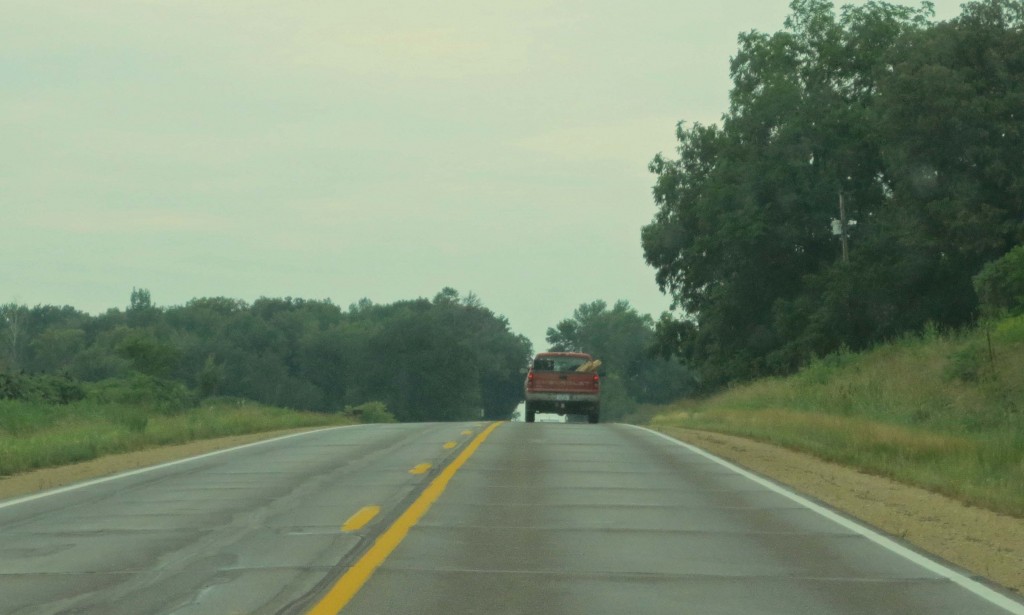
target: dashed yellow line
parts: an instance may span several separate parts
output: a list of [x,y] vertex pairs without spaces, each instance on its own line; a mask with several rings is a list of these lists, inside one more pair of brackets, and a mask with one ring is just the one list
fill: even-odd
[[469,436],[473,434],[473,431],[471,430],[465,430],[461,432],[461,435],[465,436]]
[[443,448],[448,450],[453,449],[458,446],[458,443],[454,441],[449,441],[449,442],[444,443]]
[[343,532],[352,532],[360,529],[367,525],[380,511],[380,506],[366,506],[358,511],[347,520],[341,528]]
[[354,564],[348,570],[319,602],[309,611],[309,615],[335,615],[345,607],[379,567],[401,542],[412,528],[426,513],[443,492],[454,475],[477,449],[481,444],[501,423],[495,422],[475,438],[430,484],[390,527],[381,534],[367,552]]
[[409,474],[418,475],[425,474],[432,466],[432,464],[426,463],[421,463],[409,470]]

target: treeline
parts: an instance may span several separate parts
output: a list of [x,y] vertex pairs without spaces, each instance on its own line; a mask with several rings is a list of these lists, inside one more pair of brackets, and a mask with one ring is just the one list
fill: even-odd
[[[344,310],[328,301],[263,297],[251,303],[223,297],[193,299],[183,306],[157,307],[146,289],[133,290],[127,310],[113,309],[95,317],[71,307],[7,305],[0,307],[0,373],[6,373],[0,397],[15,391],[44,392],[43,400],[77,395],[74,383],[133,383],[148,390],[161,386],[180,398],[184,392],[193,399],[225,396],[249,399],[269,405],[333,413],[372,402],[382,402],[399,421],[417,421],[507,417],[522,399],[521,367],[527,363],[532,347],[527,339],[510,331],[507,320],[484,307],[473,294],[464,297],[447,287],[432,300],[421,299],[378,305],[364,299]],[[49,378],[26,378],[25,374],[50,374]],[[90,388],[102,394],[103,385]],[[109,386],[121,392],[126,386]]]
[[546,339],[552,351],[586,352],[602,361],[601,372],[602,420],[613,421],[634,416],[643,404],[662,404],[687,396],[695,391],[695,381],[690,371],[678,362],[654,354],[652,350],[655,334],[655,322],[650,315],[640,313],[625,300],[618,301],[612,306],[601,300],[579,305],[571,317],[546,330]]
[[826,0],[794,0],[784,29],[771,35],[754,31],[741,36],[731,67],[730,107],[720,125],[678,125],[678,159],[654,158],[656,216],[641,234],[646,261],[656,269],[657,283],[674,298],[678,317],[664,316],[658,324],[656,343],[662,352],[683,358],[710,388],[751,377],[789,373],[812,359],[844,348],[858,350],[924,327],[957,328],[974,323],[980,314],[978,291],[1004,306],[1015,291],[1000,286],[1020,282],[1019,265],[997,263],[1024,239],[1024,4],[1019,0],[985,0],[966,3],[958,18],[935,24],[930,2],[917,9],[878,1],[842,7],[839,12]]

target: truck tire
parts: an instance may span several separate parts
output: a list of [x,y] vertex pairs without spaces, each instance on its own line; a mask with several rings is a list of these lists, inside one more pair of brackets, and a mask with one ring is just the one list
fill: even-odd
[[525,422],[530,423],[535,423],[535,411],[529,409],[525,411]]
[[596,406],[592,408],[588,414],[588,422],[591,424],[597,424],[599,421],[600,410],[600,406]]

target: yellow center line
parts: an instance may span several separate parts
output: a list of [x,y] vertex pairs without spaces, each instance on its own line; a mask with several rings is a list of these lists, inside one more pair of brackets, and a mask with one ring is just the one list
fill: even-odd
[[352,532],[362,528],[370,522],[380,511],[380,506],[366,506],[358,511],[347,520],[341,528],[343,532]]
[[449,441],[443,445],[443,448],[448,450],[453,449],[458,445],[458,443],[454,441]]
[[443,492],[454,475],[500,423],[496,421],[475,438],[428,486],[420,495],[398,518],[392,525],[379,536],[369,550],[343,574],[322,600],[309,611],[307,615],[335,615],[346,606],[377,569],[403,540],[410,530],[426,513]]
[[420,475],[426,473],[432,466],[432,464],[426,463],[421,463],[409,470],[409,473],[415,475]]
[[465,430],[461,432],[461,435],[465,436],[469,436],[473,434],[473,431],[471,430]]

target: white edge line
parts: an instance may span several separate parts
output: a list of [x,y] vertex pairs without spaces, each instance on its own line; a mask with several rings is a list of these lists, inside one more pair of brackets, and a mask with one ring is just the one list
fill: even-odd
[[247,448],[330,430],[360,427],[364,425],[345,425],[343,426],[321,428],[277,437],[210,452],[187,458],[141,468],[57,488],[6,501],[0,503],[0,509],[11,507],[52,496],[153,471]]
[[697,447],[654,430],[639,426],[631,426],[649,432],[711,460],[744,477],[815,512],[824,517],[868,539],[882,547],[956,584],[991,603],[1015,615],[1024,615],[1024,605],[950,568],[922,555],[875,531],[774,483]]

